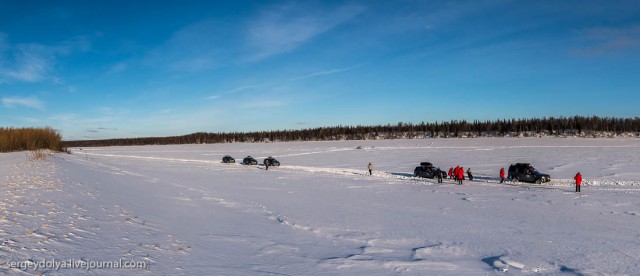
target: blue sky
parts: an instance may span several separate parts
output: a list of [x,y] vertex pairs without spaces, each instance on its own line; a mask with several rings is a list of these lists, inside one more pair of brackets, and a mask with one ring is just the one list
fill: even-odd
[[486,120],[527,117],[589,115],[632,117],[640,116],[640,1],[227,1],[0,1],[0,127],[50,126],[60,131],[65,140],[177,135],[201,131],[218,132],[308,128],[322,126],[475,119]]

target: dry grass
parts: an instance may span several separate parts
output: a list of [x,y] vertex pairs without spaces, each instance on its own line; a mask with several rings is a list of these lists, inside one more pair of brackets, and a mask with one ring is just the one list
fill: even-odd
[[39,150],[34,150],[27,153],[27,160],[30,162],[39,160],[43,160],[52,155],[52,152],[48,150],[37,149]]
[[44,128],[0,128],[0,152],[23,151],[33,151],[43,149],[47,149],[58,152],[62,150],[62,136],[52,128],[46,127]]

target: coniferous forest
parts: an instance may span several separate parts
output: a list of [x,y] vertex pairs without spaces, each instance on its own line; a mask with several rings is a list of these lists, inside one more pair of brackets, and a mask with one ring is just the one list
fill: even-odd
[[181,136],[159,137],[125,138],[97,140],[63,141],[63,147],[121,146],[138,145],[195,144],[206,143],[264,142],[311,141],[354,140],[433,138],[503,137],[573,136],[584,137],[611,137],[623,135],[628,136],[640,136],[640,117],[631,118],[593,117],[572,116],[574,117],[509,119],[490,121],[455,121],[427,123],[423,122],[418,124],[406,123],[366,126],[343,126],[323,127],[294,130],[282,130],[251,132],[240,132],[214,133],[200,132]]

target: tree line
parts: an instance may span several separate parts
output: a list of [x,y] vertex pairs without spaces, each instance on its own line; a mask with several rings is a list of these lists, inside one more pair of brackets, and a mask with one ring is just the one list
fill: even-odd
[[181,136],[159,137],[125,138],[97,140],[63,141],[63,147],[119,146],[183,144],[252,142],[318,141],[347,140],[360,140],[416,138],[514,137],[551,136],[578,136],[585,137],[631,135],[640,136],[640,117],[630,118],[572,116],[574,117],[505,119],[490,121],[483,121],[475,120],[470,122],[466,120],[428,123],[423,122],[416,124],[400,122],[394,125],[352,126],[343,126],[323,127],[295,130],[283,130],[248,132],[209,133],[201,132]]
[[0,152],[24,151],[29,150],[34,150],[47,149],[55,151],[62,151],[62,136],[52,128],[46,127],[44,128],[0,128]]

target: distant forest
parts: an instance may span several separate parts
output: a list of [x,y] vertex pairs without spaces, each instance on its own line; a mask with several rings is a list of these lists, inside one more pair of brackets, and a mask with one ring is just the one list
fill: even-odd
[[71,147],[118,146],[217,143],[254,142],[316,141],[355,140],[398,139],[433,138],[507,137],[575,136],[588,137],[640,136],[640,117],[630,118],[592,117],[573,116],[573,117],[518,119],[507,119],[491,121],[456,121],[414,124],[401,122],[394,125],[356,126],[343,126],[323,127],[295,130],[283,130],[252,132],[211,133],[200,132],[181,136],[163,137],[127,138],[97,140],[63,141],[63,146]]

